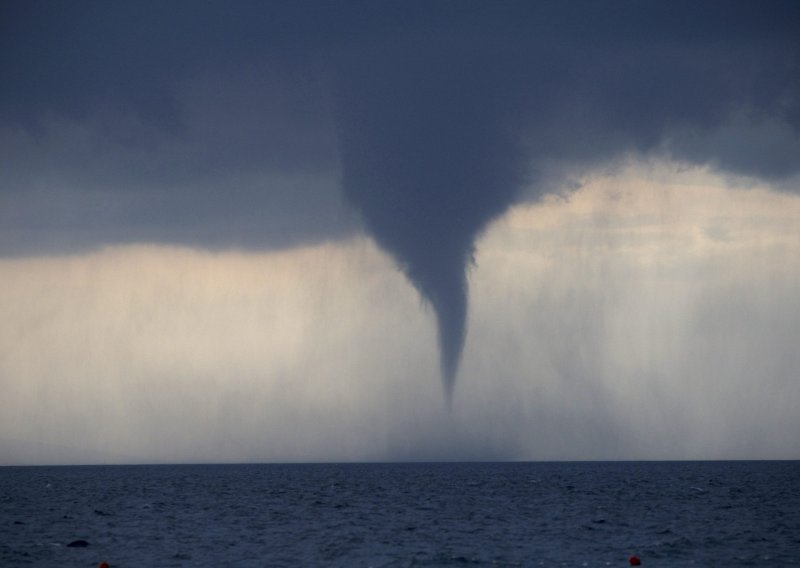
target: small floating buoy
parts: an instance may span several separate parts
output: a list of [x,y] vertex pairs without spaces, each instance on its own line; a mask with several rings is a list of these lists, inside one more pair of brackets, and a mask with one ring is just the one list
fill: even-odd
[[641,560],[638,556],[634,555],[633,555],[629,557],[629,564],[633,566],[640,566],[641,564]]
[[109,564],[107,562],[103,561],[99,563],[97,568],[110,568]]

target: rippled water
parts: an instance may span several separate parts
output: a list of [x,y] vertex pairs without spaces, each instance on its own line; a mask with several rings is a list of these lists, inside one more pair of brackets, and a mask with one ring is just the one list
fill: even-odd
[[[292,565],[381,566],[493,565],[526,566],[627,566],[630,554],[639,555],[643,566],[800,566],[800,462],[719,462],[627,463],[350,464],[346,465],[217,465],[0,468],[0,566],[96,566],[103,560],[114,566],[265,566]],[[79,549],[65,546],[78,538],[90,544]]]

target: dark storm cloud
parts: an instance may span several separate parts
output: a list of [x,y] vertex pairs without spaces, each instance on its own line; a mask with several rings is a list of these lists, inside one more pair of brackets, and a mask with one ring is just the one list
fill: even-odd
[[[467,310],[467,270],[477,235],[514,202],[564,187],[565,177],[628,155],[655,154],[784,183],[800,169],[800,49],[800,5],[792,2],[645,2],[504,3],[476,2],[260,3],[20,2],[4,3],[0,52],[4,86],[0,100],[4,151],[2,180],[4,241],[23,243],[29,233],[87,234],[81,242],[147,239],[215,245],[279,246],[346,233],[352,226],[339,204],[336,182],[378,243],[392,255],[438,316],[443,375],[451,389],[463,342]],[[48,205],[53,195],[83,195],[84,205],[69,197],[62,208]]]
[[319,61],[325,41],[323,7],[316,12],[319,22],[291,6],[241,2],[234,11],[221,3],[24,2],[4,4],[0,40],[0,75],[10,79],[0,91],[0,145],[3,163],[0,185],[3,254],[62,251],[124,241],[164,241],[206,246],[280,247],[352,233],[353,219],[342,205],[338,187],[338,160],[329,93]]
[[[797,114],[797,41],[779,33],[797,31],[793,25],[748,6],[725,14],[712,9],[633,5],[617,12],[619,6],[572,5],[564,8],[473,5],[475,12],[455,14],[442,25],[422,26],[360,45],[339,75],[339,125],[345,194],[362,211],[368,230],[393,257],[437,313],[444,382],[451,393],[463,343],[467,313],[467,270],[476,236],[519,197],[522,186],[528,184],[528,198],[536,197],[552,186],[545,180],[556,172],[585,168],[630,153],[665,152],[689,161],[712,162],[736,172],[774,177],[793,173],[798,166]],[[763,115],[790,130],[779,151],[753,151],[761,141],[749,131],[749,120],[761,121]],[[726,147],[706,133],[717,132],[733,116],[739,116],[741,130]]]

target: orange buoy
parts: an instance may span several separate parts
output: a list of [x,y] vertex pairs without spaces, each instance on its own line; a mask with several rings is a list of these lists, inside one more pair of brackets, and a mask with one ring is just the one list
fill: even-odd
[[633,555],[629,557],[629,564],[633,566],[640,566],[641,564],[641,560],[638,556],[634,555]]

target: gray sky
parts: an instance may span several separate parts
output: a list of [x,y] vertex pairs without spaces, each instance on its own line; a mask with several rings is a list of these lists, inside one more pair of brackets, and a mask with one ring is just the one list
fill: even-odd
[[289,3],[5,2],[0,23],[0,327],[0,463],[428,459],[800,458],[798,359],[800,262],[800,10],[795,3],[413,3]]

